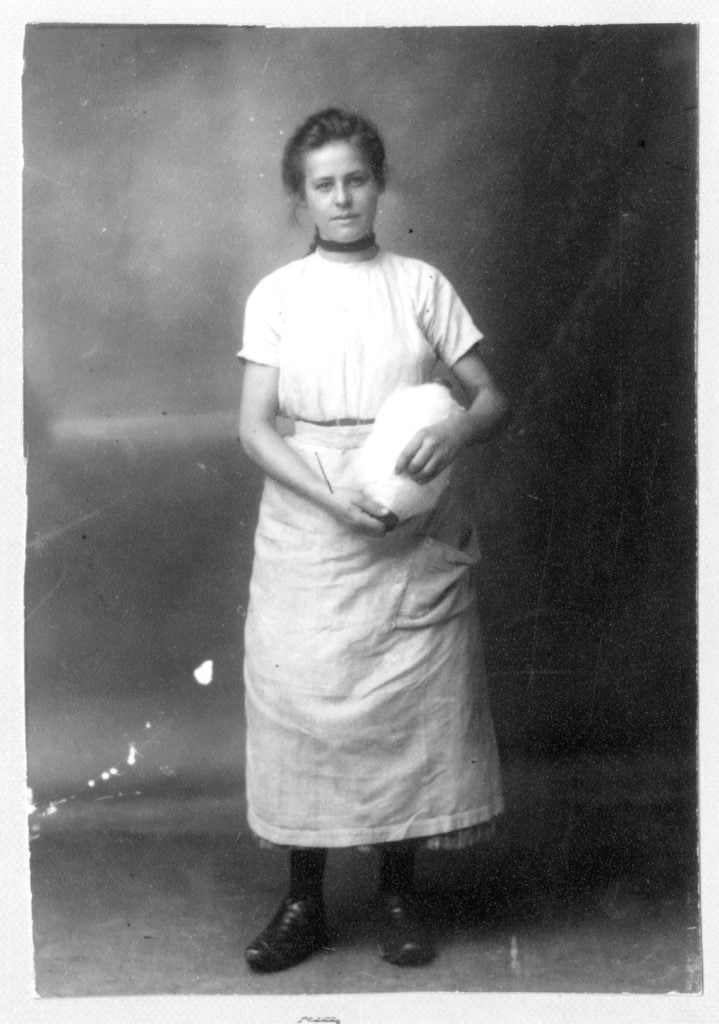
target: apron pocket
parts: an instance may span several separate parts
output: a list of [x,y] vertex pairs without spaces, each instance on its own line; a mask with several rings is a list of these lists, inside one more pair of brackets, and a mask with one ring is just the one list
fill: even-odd
[[463,612],[474,600],[473,589],[470,584],[470,570],[477,563],[479,556],[476,538],[473,530],[465,547],[459,548],[430,536],[425,536],[420,543],[410,565],[407,581],[397,613],[395,623],[398,627],[428,625],[448,619]]

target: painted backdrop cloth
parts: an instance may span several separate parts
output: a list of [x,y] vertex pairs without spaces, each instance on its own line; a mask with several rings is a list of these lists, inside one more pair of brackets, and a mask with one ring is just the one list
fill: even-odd
[[[478,557],[473,529],[449,490],[436,510],[378,538],[356,533],[317,506],[268,477],[261,500],[245,636],[248,819],[253,832],[272,843],[301,846],[349,846],[431,836],[487,822],[502,809],[501,787],[471,574]],[[300,418],[372,417],[386,396],[401,385],[425,382],[437,357],[450,366],[481,337],[449,283],[430,265],[390,254],[359,264],[337,264],[316,254],[282,268],[260,282],[248,301],[241,357],[279,367],[281,412]],[[287,441],[318,475],[320,461],[332,486],[352,483],[354,462],[368,426],[315,426],[299,421]]]

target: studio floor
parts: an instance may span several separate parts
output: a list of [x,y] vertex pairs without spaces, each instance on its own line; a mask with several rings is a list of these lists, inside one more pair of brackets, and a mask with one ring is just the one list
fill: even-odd
[[288,972],[264,976],[253,974],[244,963],[244,944],[266,924],[284,890],[286,863],[282,852],[260,850],[245,830],[241,792],[219,782],[180,786],[175,780],[164,791],[97,801],[88,796],[49,814],[39,808],[30,817],[36,988],[39,997],[172,994],[268,994],[427,991],[653,993],[689,993],[701,990],[701,950],[697,891],[695,807],[692,766],[665,754],[645,753],[631,758],[583,755],[582,760],[507,763],[504,770],[508,809],[493,845],[459,853],[423,853],[418,863],[418,888],[440,952],[431,966],[411,969],[395,968],[379,959],[373,910],[376,858],[356,850],[335,851],[330,855],[325,887],[332,947]]

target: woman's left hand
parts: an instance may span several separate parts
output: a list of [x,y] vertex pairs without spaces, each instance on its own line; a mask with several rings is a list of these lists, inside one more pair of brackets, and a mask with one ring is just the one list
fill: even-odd
[[403,449],[395,466],[395,472],[399,474],[406,472],[416,483],[427,483],[453,463],[466,439],[466,433],[462,428],[461,419],[459,417],[441,421],[418,431]]
[[427,483],[450,465],[465,445],[489,440],[503,427],[511,414],[507,399],[495,386],[475,346],[450,367],[453,373],[472,401],[462,414],[444,420],[418,431],[402,451],[395,467],[397,474],[405,472],[418,483]]

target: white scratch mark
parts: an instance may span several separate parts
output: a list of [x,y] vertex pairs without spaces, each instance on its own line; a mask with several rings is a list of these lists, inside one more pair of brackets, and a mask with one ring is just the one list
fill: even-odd
[[535,666],[538,638],[539,621],[543,594],[543,590],[548,564],[554,524],[556,507],[556,495],[552,495],[552,506],[549,525],[547,535],[547,540],[544,558],[538,591],[531,650],[530,674],[527,689],[530,690],[533,685],[535,674]]
[[518,944],[516,935],[511,936],[510,951],[510,968],[513,973],[517,973],[521,970],[520,966],[518,948]]
[[138,752],[134,744],[130,744],[129,752],[126,763],[130,766],[135,766]]
[[113,767],[109,769],[109,773],[111,776],[115,776],[119,774],[117,767]]
[[28,786],[26,789],[26,802],[28,816],[33,813],[38,809],[34,803],[33,794],[32,789]]
[[111,502],[97,509],[78,517],[63,525],[53,530],[47,531],[36,535],[33,541],[28,544],[28,549],[42,548],[48,541],[53,540],[69,531],[80,524],[93,520],[118,504],[125,499],[126,495],[124,493]]
[[59,588],[65,580],[67,573],[67,568],[66,566],[59,580],[51,590],[26,614],[25,619],[26,622],[30,620],[35,613],[48,601]]
[[194,677],[198,684],[208,686],[213,680],[213,660],[205,660],[194,672]]
[[35,176],[64,187],[71,187],[70,183],[57,180],[25,164],[25,171]]
[[633,469],[639,446],[639,438],[637,439],[631,459],[622,493],[614,540],[612,556],[610,564],[602,617],[602,631],[598,641],[591,685],[591,698],[589,708],[590,719],[593,718],[594,708],[597,690],[599,683],[599,674],[603,665],[605,640],[611,635],[614,624],[614,617],[610,612],[610,602],[613,595],[615,572],[618,560],[618,551],[628,499],[629,487],[632,479]]

